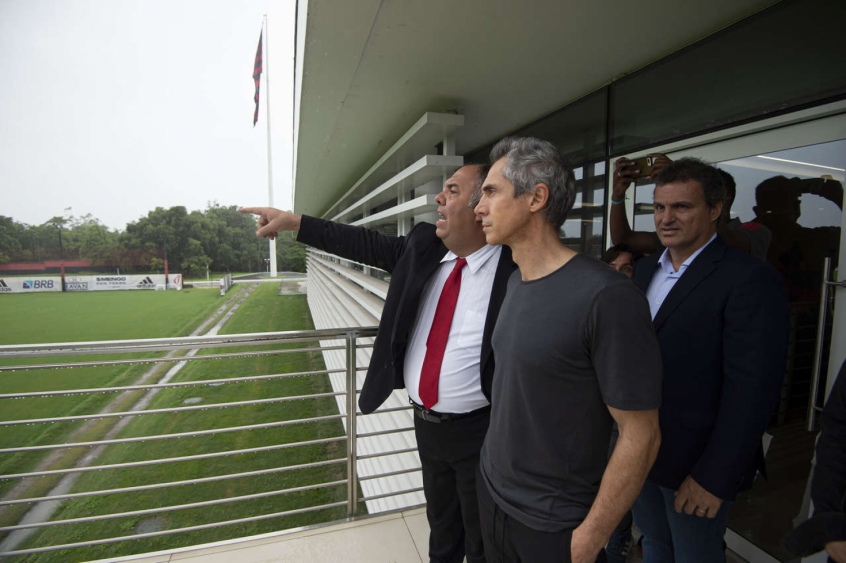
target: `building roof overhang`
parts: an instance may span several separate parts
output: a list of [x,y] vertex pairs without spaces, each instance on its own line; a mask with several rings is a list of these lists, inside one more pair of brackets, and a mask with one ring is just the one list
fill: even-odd
[[300,0],[299,7],[295,124],[294,211],[321,216],[426,112],[457,113],[465,116],[465,125],[455,133],[456,154],[463,154],[491,142],[619,78],[703,38],[774,3],[773,0],[714,0],[708,3],[672,0],[642,0],[628,5],[611,0],[584,2],[553,0],[508,1],[400,0],[358,0],[351,2]]

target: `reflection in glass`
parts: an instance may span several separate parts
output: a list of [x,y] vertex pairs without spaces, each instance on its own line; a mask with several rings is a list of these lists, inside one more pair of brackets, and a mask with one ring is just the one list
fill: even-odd
[[[820,303],[821,269],[823,258],[829,256],[836,262],[839,250],[844,175],[846,171],[846,140],[748,157],[719,163],[720,168],[732,174],[737,184],[737,195],[731,215],[752,230],[761,224],[770,230],[772,237],[766,255],[767,261],[782,274],[789,291],[791,323],[788,364],[780,401],[764,440],[770,446],[766,456],[768,479],[758,478],[752,490],[741,495],[730,513],[729,528],[748,539],[781,561],[791,560],[791,556],[782,549],[779,542],[793,527],[797,518],[801,518],[804,495],[814,449],[815,434],[805,432],[805,420],[810,392]],[[822,357],[824,361],[822,373],[826,374],[831,325],[824,329]]]
[[592,163],[578,168],[574,169],[577,193],[573,208],[560,230],[560,235],[563,241],[569,248],[596,258],[600,257],[604,249],[603,242],[605,207],[605,168],[604,163]]

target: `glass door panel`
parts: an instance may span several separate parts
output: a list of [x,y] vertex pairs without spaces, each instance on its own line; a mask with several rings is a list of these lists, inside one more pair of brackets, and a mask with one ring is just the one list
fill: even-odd
[[[766,260],[781,273],[788,288],[791,318],[788,364],[780,400],[765,438],[768,479],[758,478],[751,490],[740,495],[730,514],[728,528],[775,560],[786,561],[795,559],[781,548],[780,541],[794,526],[794,522],[807,516],[805,492],[817,433],[806,430],[812,386],[816,384],[823,397],[830,349],[832,316],[830,311],[822,331],[822,343],[817,340],[820,315],[820,290],[822,282],[824,258],[829,257],[836,268],[841,240],[843,186],[846,166],[846,139],[826,143],[719,162],[718,166],[733,175],[737,184],[737,195],[731,214],[752,231],[763,228],[768,230],[771,237]],[[812,375],[817,352],[822,356],[821,381],[814,383]],[[811,408],[810,417],[818,414]]]
[[[729,548],[751,563],[798,562],[780,547],[781,539],[810,513],[807,489],[818,426],[812,432],[806,431],[815,354],[821,359],[818,407],[834,381],[826,381],[826,374],[833,379],[846,356],[846,289],[832,289],[822,339],[817,337],[823,257],[831,257],[833,278],[844,280],[846,267],[837,270],[838,263],[846,265],[846,216],[841,209],[846,168],[846,107],[835,104],[810,113],[754,124],[697,139],[691,139],[629,155],[633,159],[653,152],[666,154],[673,159],[690,156],[712,162],[734,176],[738,192],[730,216],[749,229],[764,225],[772,236],[766,253],[768,261],[783,275],[790,292],[792,324],[789,347],[789,357],[781,397],[764,438],[768,479],[758,478],[750,491],[741,494],[731,511],[726,539]],[[632,206],[627,205],[630,223],[635,231],[655,231],[650,210],[654,185],[645,184],[634,189]],[[819,413],[810,409],[812,420]]]

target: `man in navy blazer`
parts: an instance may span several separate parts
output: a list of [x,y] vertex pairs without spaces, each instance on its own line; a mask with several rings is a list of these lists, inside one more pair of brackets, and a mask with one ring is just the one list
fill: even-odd
[[[417,223],[406,237],[391,237],[372,230],[293,214],[270,208],[244,208],[240,211],[258,214],[259,236],[273,236],[280,231],[297,231],[300,242],[392,273],[368,370],[359,400],[360,409],[367,415],[379,407],[395,389],[407,388],[415,410],[415,430],[421,462],[430,533],[429,557],[432,562],[484,562],[475,483],[479,454],[489,423],[491,390],[494,367],[491,338],[510,275],[516,268],[507,247],[489,246],[473,210],[480,197],[488,166],[472,165],[461,167],[445,184],[443,191],[437,196],[439,219],[436,224]],[[438,402],[426,409],[419,400],[418,383],[421,379],[421,363],[427,349],[427,337],[441,290],[457,259],[468,259],[461,271],[461,287],[442,362]]]
[[725,561],[723,541],[730,504],[741,490],[750,487],[757,470],[763,470],[761,439],[777,402],[786,364],[789,323],[787,296],[783,281],[774,268],[755,257],[723,243],[715,234],[725,192],[719,170],[698,160],[685,157],[669,165],[657,174],[654,196],[654,219],[657,233],[666,250],[639,261],[633,279],[647,295],[663,359],[664,374],[660,420],[662,445],[633,511],[636,524],[643,533],[644,563]]

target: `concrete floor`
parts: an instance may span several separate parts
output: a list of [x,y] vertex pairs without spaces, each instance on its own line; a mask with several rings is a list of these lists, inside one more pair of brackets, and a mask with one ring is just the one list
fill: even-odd
[[[424,507],[413,510],[363,518],[356,521],[274,533],[251,538],[151,554],[146,554],[116,559],[103,560],[93,563],[115,563],[119,562],[146,563],[168,563],[180,561],[187,563],[229,563],[233,561],[241,563],[320,562],[376,563],[380,562],[407,563],[424,563],[428,561],[427,552],[429,530]],[[628,558],[628,563],[642,563],[642,558],[637,549],[633,549]],[[726,563],[745,563],[745,560],[729,551]]]
[[376,562],[421,563],[428,561],[427,552],[429,530],[424,508],[364,518],[356,521],[265,535],[245,540],[236,540],[192,548],[106,560],[100,562],[130,561],[134,563],[167,563],[181,561],[188,563],[254,563],[342,561],[352,563]]

